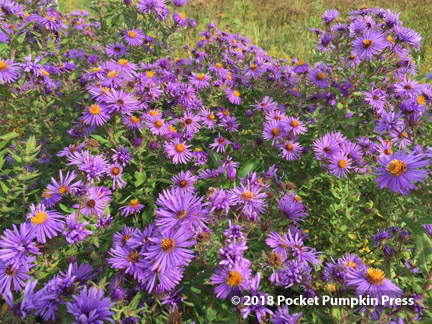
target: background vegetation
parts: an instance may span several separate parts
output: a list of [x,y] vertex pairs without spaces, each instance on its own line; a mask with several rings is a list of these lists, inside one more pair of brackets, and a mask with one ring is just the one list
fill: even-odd
[[[432,71],[432,5],[430,0],[377,0],[373,1],[365,0],[361,1],[343,0],[190,0],[189,5],[182,8],[189,17],[196,19],[198,26],[189,33],[187,42],[191,43],[198,38],[196,34],[204,30],[207,24],[214,21],[219,28],[229,27],[231,31],[240,33],[250,38],[253,43],[268,51],[270,55],[281,58],[291,58],[298,56],[304,59],[310,59],[313,54],[312,50],[315,37],[313,33],[308,31],[308,27],[319,27],[321,20],[321,16],[326,9],[333,8],[338,9],[342,13],[361,6],[388,8],[401,13],[400,19],[404,21],[404,25],[417,31],[423,36],[422,47],[414,58],[420,66],[420,74]],[[69,11],[86,8],[86,0],[59,0],[59,6],[62,11]]]

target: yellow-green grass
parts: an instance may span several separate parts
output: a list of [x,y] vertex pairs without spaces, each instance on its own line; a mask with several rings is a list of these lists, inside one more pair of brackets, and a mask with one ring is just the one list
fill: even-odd
[[[312,57],[315,46],[314,35],[308,31],[308,27],[318,27],[321,22],[321,16],[326,9],[334,8],[345,14],[351,9],[365,5],[369,7],[381,7],[401,13],[400,19],[404,22],[404,26],[412,28],[421,33],[423,39],[422,50],[414,55],[416,60],[420,65],[420,72],[424,73],[432,70],[432,6],[430,0],[377,0],[373,1],[365,0],[360,1],[346,0],[191,0],[188,6],[182,8],[188,16],[197,20],[197,27],[186,39],[191,43],[197,39],[197,33],[203,30],[210,21],[214,21],[218,27],[225,29],[228,24],[231,31],[240,33],[250,38],[253,42],[268,51],[270,55],[285,58],[300,57],[306,59]],[[84,0],[59,0],[60,8],[67,11],[86,7]]]

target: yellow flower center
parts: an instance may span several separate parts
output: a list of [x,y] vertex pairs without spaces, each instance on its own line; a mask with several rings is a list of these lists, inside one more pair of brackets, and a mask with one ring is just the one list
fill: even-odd
[[120,173],[120,168],[118,167],[113,167],[111,170],[111,174],[115,176],[119,175]]
[[305,61],[303,60],[298,60],[296,64],[299,66],[301,66],[305,64]]
[[91,105],[90,110],[89,108],[89,112],[93,115],[96,115],[100,113],[100,106],[98,105]]
[[395,176],[399,176],[405,173],[408,169],[406,163],[400,160],[394,159],[388,164],[386,169],[393,175]]
[[8,68],[8,64],[7,66],[6,62],[2,61],[0,61],[0,71],[4,71]]
[[346,263],[346,265],[347,267],[357,269],[358,267],[358,265],[354,262],[350,260],[350,261]]
[[213,121],[215,119],[215,115],[211,113],[211,115],[210,113],[207,117],[208,120]]
[[96,73],[101,71],[101,67],[96,67],[91,70],[95,73]]
[[186,18],[186,14],[182,12],[180,13],[179,14],[180,18],[184,20]]
[[320,80],[324,80],[326,76],[325,75],[324,73],[320,72],[317,74],[317,79]]
[[156,128],[161,128],[163,124],[164,123],[160,120],[156,120],[154,124]]
[[126,260],[127,260],[133,263],[138,263],[139,259],[139,252],[137,251],[135,251],[130,253],[126,256]]
[[425,105],[426,101],[426,99],[424,95],[420,95],[419,97],[418,95],[417,102],[417,103],[421,105]]
[[385,155],[391,155],[392,153],[392,149],[388,148],[384,150]]
[[147,71],[146,74],[147,77],[152,78],[154,76],[154,72],[152,71]]
[[181,180],[180,182],[180,186],[181,188],[185,188],[188,184],[187,180]]
[[273,128],[272,131],[273,136],[279,136],[280,132],[281,131],[277,128]]
[[251,64],[250,69],[253,71],[257,70],[257,66],[255,64]]
[[255,195],[251,193],[252,192],[248,190],[244,192],[241,195],[242,198],[247,201],[252,201],[255,196]]
[[340,160],[338,163],[339,168],[344,169],[347,167],[347,161],[343,160]]
[[118,62],[119,65],[123,66],[127,66],[128,62],[126,59],[119,59]]
[[69,191],[69,188],[68,187],[63,185],[64,186],[62,186],[58,189],[58,193],[61,194],[65,193]]
[[175,145],[175,151],[179,153],[180,153],[184,152],[185,148],[183,144],[179,143]]
[[223,65],[221,63],[217,63],[215,64],[216,68],[221,69],[223,68]]
[[233,94],[235,97],[239,97],[240,96],[240,92],[238,90],[234,90],[233,93]]
[[387,38],[388,41],[393,44],[395,43],[393,37],[390,35],[388,35]]
[[117,76],[119,74],[115,71],[111,71],[108,73],[108,77],[111,79]]
[[293,151],[294,148],[292,144],[290,143],[286,145],[285,144],[285,149],[288,151]]
[[198,74],[197,78],[200,82],[201,81],[205,79],[205,75],[201,73],[202,74]]
[[134,30],[132,30],[128,32],[128,36],[131,38],[135,38],[136,36],[136,34]]
[[36,225],[40,225],[46,222],[47,220],[47,216],[45,212],[41,211],[42,212],[37,212],[33,218],[31,220],[32,223]]
[[174,240],[170,238],[164,238],[161,242],[161,248],[163,252],[168,253],[172,252],[175,248],[176,245]]
[[133,199],[132,201],[131,199],[129,206],[134,208],[138,207],[140,203],[139,202],[137,199]]
[[50,189],[45,189],[43,193],[43,197],[46,198],[48,198],[52,196],[52,195],[49,190]]
[[234,287],[240,286],[241,283],[243,279],[241,274],[238,272],[234,270],[230,271],[226,278],[226,282],[229,286]]
[[42,75],[47,76],[49,76],[51,74],[43,69],[41,69],[41,71]]
[[385,275],[383,271],[379,269],[375,268],[368,268],[366,276],[367,281],[373,285],[376,286],[382,285],[384,281],[385,277]]
[[130,119],[131,122],[135,124],[138,124],[139,122],[139,118],[135,116],[132,116]]
[[363,39],[362,47],[365,49],[369,49],[372,45],[373,41],[372,43],[372,40],[366,39],[364,41]]
[[174,126],[172,125],[169,126],[169,131],[172,132],[177,132]]
[[298,127],[299,123],[297,120],[294,120],[289,124],[294,128]]
[[149,114],[152,116],[158,116],[159,114],[159,112],[154,110],[150,110]]

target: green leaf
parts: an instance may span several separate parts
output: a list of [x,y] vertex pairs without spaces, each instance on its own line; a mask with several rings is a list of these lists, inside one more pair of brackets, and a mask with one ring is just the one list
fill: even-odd
[[19,136],[19,134],[15,132],[13,132],[0,136],[0,140],[8,141],[9,140],[15,138]]
[[239,169],[238,173],[238,177],[244,178],[245,177],[248,175],[249,171],[253,171],[257,170],[261,163],[261,160],[258,158],[256,158],[251,160],[246,163]]

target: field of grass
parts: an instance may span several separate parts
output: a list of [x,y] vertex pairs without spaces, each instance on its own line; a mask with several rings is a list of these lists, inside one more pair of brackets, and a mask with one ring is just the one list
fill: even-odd
[[[231,30],[247,36],[256,44],[260,46],[276,57],[286,58],[299,57],[306,59],[310,58],[315,47],[314,34],[308,31],[308,27],[318,27],[320,23],[320,17],[326,9],[334,8],[343,13],[361,6],[388,8],[401,13],[400,19],[404,22],[405,26],[420,32],[423,38],[422,48],[415,59],[421,66],[420,73],[429,72],[432,68],[432,30],[431,26],[432,8],[430,0],[364,0],[360,2],[348,0],[212,0],[191,0],[188,6],[184,8],[186,14],[197,20],[197,27],[194,32],[189,35],[190,41],[196,38],[196,34],[203,30],[209,22],[214,21],[220,29],[228,26]],[[67,11],[86,7],[86,1],[80,0],[59,0],[60,9]]]

